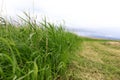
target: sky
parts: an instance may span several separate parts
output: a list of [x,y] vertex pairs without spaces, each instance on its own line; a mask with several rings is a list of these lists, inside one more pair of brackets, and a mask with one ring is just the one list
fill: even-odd
[[120,29],[120,0],[0,0],[0,15],[5,15],[14,17],[18,15],[23,15],[23,12],[29,12],[32,14],[37,15],[38,19],[40,19],[44,16],[46,16],[50,21],[55,22],[64,22],[65,20],[65,25],[69,27],[79,28],[83,28],[92,30],[96,31],[97,30],[104,33],[105,31],[108,35],[119,36],[118,34]]

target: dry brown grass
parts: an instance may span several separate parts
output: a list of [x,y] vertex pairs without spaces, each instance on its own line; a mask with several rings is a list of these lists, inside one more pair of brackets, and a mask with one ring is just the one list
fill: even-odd
[[[120,80],[120,67],[119,69],[120,65],[120,49],[112,48],[113,47],[108,47],[108,45],[100,44],[105,42],[97,41],[83,41],[82,46],[82,50],[78,51],[78,52],[73,59],[73,62],[71,63],[72,67],[71,65],[70,70],[73,78],[71,79],[73,80]],[[120,43],[118,42],[109,42],[111,41],[104,43],[106,44],[113,45],[117,45]]]
[[107,45],[117,46],[120,46],[120,42],[112,41],[104,43]]
[[[119,56],[120,58],[120,49],[115,49],[111,47],[104,45],[100,44],[102,43],[94,42],[94,44],[93,45],[101,50],[105,51],[112,55],[113,56]],[[106,42],[107,45],[107,43],[111,43],[111,45],[115,44],[114,45],[119,45],[119,42]],[[118,46],[118,47],[119,47],[120,46]]]
[[93,47],[92,47],[90,42],[83,42],[83,51],[79,54],[90,60],[102,63],[104,62],[101,60],[101,56],[95,51],[93,49]]

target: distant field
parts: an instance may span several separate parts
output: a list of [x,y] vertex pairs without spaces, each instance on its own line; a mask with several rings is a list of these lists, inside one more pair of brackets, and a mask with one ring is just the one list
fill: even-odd
[[72,57],[73,60],[69,69],[70,70],[69,72],[73,79],[74,80],[120,80],[120,42],[113,41],[95,40],[96,39],[92,40],[83,39],[83,41],[80,45],[77,53],[75,53],[75,57]]

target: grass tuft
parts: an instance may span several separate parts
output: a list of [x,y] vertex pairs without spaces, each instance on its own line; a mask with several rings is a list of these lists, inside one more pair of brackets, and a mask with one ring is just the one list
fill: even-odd
[[11,23],[6,24],[5,26],[3,25],[1,26],[0,24],[0,79],[5,80],[32,80],[54,80],[65,79],[66,71],[70,61],[70,56],[75,49],[79,40],[78,36],[75,35],[71,33],[65,31],[65,29],[60,25],[51,24],[45,20],[39,24],[37,24],[33,22],[31,22],[30,18],[27,14],[25,15],[29,18],[27,20],[20,17],[25,23],[26,24],[18,25],[17,26]]

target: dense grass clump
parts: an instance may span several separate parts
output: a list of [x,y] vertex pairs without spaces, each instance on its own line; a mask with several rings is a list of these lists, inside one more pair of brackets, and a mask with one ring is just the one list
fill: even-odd
[[[69,63],[69,56],[72,55],[72,51],[76,48],[78,40],[79,40],[78,36],[75,35],[71,33],[67,32],[63,29],[61,25],[57,25],[57,26],[48,22],[47,23],[45,19],[40,25],[27,21],[26,20],[24,25],[19,25],[17,26],[9,23],[5,25],[0,25],[0,80],[55,80],[64,79],[65,77],[65,73]],[[61,77],[64,76],[64,78]]]

